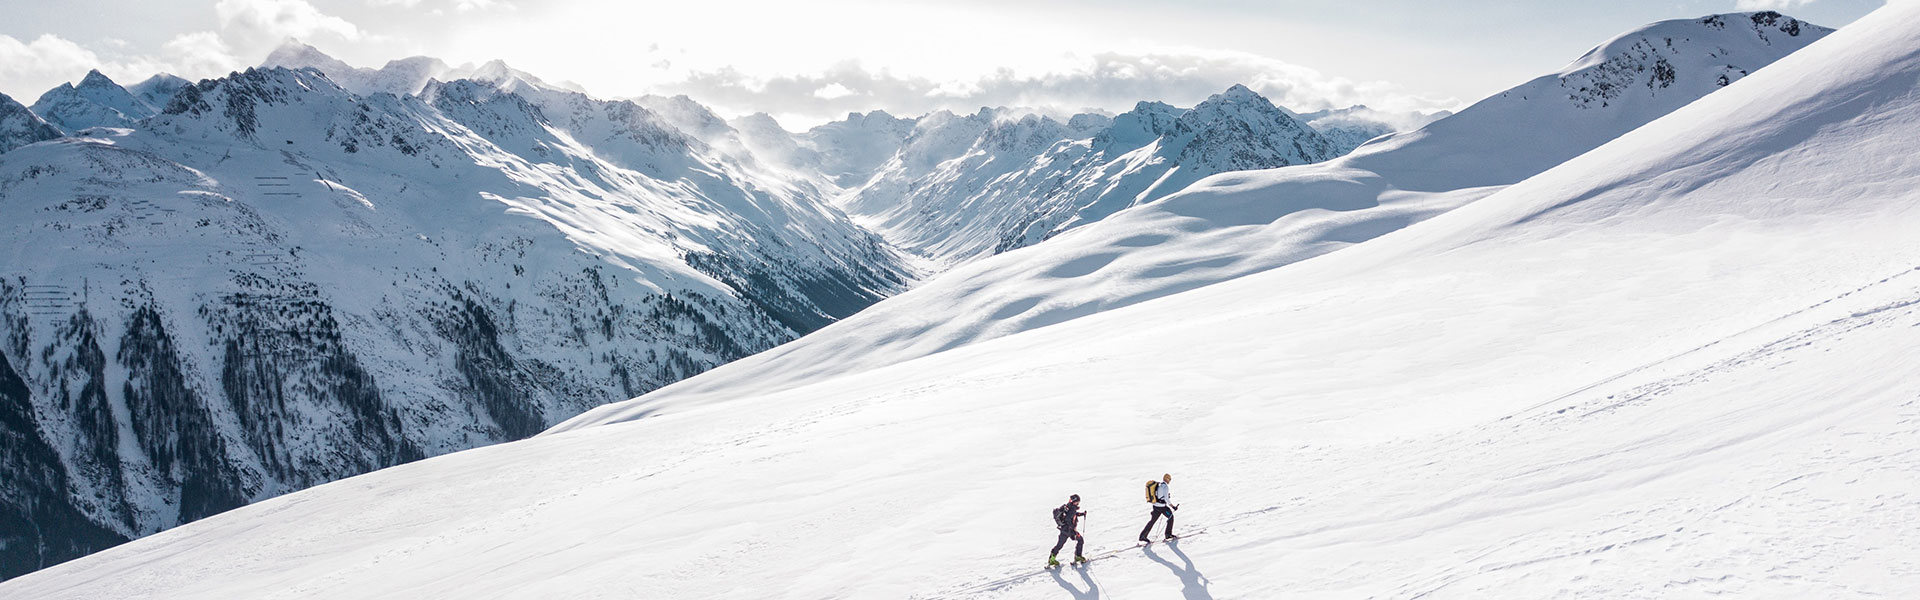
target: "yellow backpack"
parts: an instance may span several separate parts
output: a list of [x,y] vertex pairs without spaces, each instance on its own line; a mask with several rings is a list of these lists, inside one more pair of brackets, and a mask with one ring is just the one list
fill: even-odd
[[1157,494],[1160,482],[1156,480],[1149,480],[1146,485],[1146,490],[1145,488],[1147,502],[1151,503],[1158,502],[1158,494]]

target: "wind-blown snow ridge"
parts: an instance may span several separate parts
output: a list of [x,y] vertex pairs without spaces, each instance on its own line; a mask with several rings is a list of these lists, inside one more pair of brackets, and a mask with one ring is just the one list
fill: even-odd
[[[1920,5],[1894,4],[1737,83],[1554,168],[1456,210],[1330,255],[1051,327],[801,387],[767,386],[744,399],[431,459],[250,506],[0,585],[0,593],[45,597],[685,596],[694,597],[1176,597],[1611,598],[1635,596],[1862,597],[1897,595],[1920,584],[1905,542],[1920,534],[1920,464],[1910,442],[1920,431],[1920,337],[1920,195]],[[1053,531],[1041,512],[1078,493],[1091,513],[1085,530],[1095,552],[1126,546],[1140,526],[1140,481],[1171,471],[1183,528],[1206,528],[1205,536],[1123,552],[1084,571],[1038,572]]]

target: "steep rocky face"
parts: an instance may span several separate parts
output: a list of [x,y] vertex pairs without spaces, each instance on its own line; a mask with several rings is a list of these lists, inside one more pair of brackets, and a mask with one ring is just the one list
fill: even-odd
[[180,88],[162,113],[125,130],[41,144],[0,155],[1,232],[9,271],[0,274],[1,442],[10,451],[0,460],[3,573],[13,575],[263,498],[419,458],[527,436],[600,403],[628,398],[809,332],[899,290],[912,275],[892,248],[830,207],[816,189],[785,183],[679,130],[642,106],[505,81],[430,82],[420,96],[354,95],[314,70],[254,69]]
[[77,131],[92,127],[131,127],[135,121],[154,115],[157,111],[155,107],[142,100],[98,71],[88,71],[78,86],[64,83],[42,95],[31,109],[51,123],[68,131]]
[[4,154],[12,149],[29,144],[61,137],[65,134],[57,127],[49,123],[26,107],[0,93],[0,154]]
[[16,575],[125,542],[128,537],[96,522],[68,500],[73,487],[59,455],[36,423],[34,394],[3,353],[0,353],[0,563],[8,566],[0,576]]

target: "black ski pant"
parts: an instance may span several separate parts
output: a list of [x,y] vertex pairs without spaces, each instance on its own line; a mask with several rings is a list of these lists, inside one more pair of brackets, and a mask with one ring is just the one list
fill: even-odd
[[1059,552],[1065,545],[1068,540],[1071,539],[1076,540],[1075,551],[1075,557],[1083,556],[1084,542],[1084,538],[1075,531],[1065,529],[1060,530],[1058,541],[1051,551],[1050,555],[1057,556]]
[[1144,527],[1139,537],[1142,540],[1146,540],[1149,533],[1162,515],[1166,517],[1167,521],[1165,532],[1170,538],[1173,534],[1174,516],[1174,512],[1170,507],[1162,506],[1154,506],[1149,523]]

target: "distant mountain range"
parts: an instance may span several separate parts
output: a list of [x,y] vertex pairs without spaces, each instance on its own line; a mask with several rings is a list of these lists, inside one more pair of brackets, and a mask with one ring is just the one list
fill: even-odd
[[1610,39],[1564,68],[1492,96],[1421,128],[1381,137],[1344,156],[1320,163],[1215,174],[1154,202],[1134,207],[1033,247],[964,264],[825,330],[636,401],[598,408],[561,428],[627,418],[633,412],[705,405],[857,373],[1079,319],[1282,267],[1377,238],[1474,202],[1555,167],[1713,93],[1834,32],[1774,13],[1759,12],[1655,23]]

